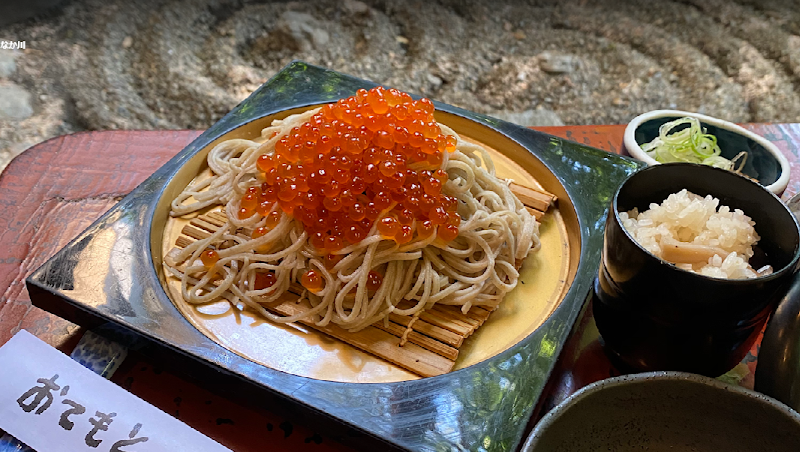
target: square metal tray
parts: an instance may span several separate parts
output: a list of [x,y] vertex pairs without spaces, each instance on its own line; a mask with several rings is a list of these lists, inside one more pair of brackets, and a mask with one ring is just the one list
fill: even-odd
[[33,304],[86,327],[110,326],[126,344],[165,362],[172,362],[212,385],[235,391],[251,391],[282,403],[288,400],[292,410],[310,414],[364,434],[362,439],[400,450],[474,450],[497,451],[515,450],[561,349],[587,297],[598,268],[606,213],[612,196],[623,180],[644,166],[639,162],[437,102],[436,109],[468,120],[499,133],[521,146],[539,160],[557,187],[555,191],[574,218],[578,262],[570,285],[559,305],[538,329],[506,350],[477,364],[437,377],[389,383],[345,383],[313,379],[281,372],[252,362],[210,340],[187,321],[169,299],[162,286],[160,263],[155,261],[153,251],[162,247],[152,230],[164,190],[181,167],[219,137],[249,122],[285,111],[333,101],[353,94],[357,89],[374,87],[374,83],[294,61],[191,143],[26,280]]

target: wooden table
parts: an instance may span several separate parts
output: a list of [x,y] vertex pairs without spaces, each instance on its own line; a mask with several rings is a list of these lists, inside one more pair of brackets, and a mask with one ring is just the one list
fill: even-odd
[[[0,177],[0,203],[4,208],[0,224],[0,346],[22,328],[61,350],[68,353],[81,337],[81,328],[32,306],[24,282],[25,277],[48,259],[198,135],[199,131],[106,131],[80,133],[54,138],[31,148],[13,160]],[[216,395],[208,388],[179,376],[163,372],[143,357],[132,354],[112,378],[128,390],[235,451],[261,451],[267,443],[272,450],[352,450],[335,439],[319,434],[312,426],[289,422],[275,414],[267,407],[236,403]],[[539,407],[539,414],[584,385],[614,374],[614,370],[602,354],[591,316],[589,310],[580,319],[558,363],[548,390]],[[800,124],[753,124],[745,127],[774,142],[788,157],[792,165],[791,181],[782,198],[787,199],[800,190]],[[624,125],[606,126],[576,126],[539,128],[545,132],[612,152],[620,152]]]

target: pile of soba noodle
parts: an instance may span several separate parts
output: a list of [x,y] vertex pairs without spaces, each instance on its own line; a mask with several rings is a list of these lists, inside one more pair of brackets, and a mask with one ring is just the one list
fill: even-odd
[[[517,285],[522,260],[539,246],[539,224],[509,188],[509,182],[495,177],[493,164],[485,149],[458,138],[455,152],[445,152],[442,167],[449,177],[441,192],[459,199],[458,212],[462,219],[457,238],[446,244],[434,234],[424,240],[417,237],[403,245],[381,237],[374,224],[366,238],[339,251],[344,257],[330,270],[324,264],[325,251],[319,251],[310,244],[302,223],[283,213],[279,224],[263,237],[252,239],[239,228],[251,229],[264,225],[266,218],[258,214],[242,220],[238,218],[239,202],[249,187],[261,184],[255,162],[262,154],[274,152],[278,140],[311,118],[319,108],[275,121],[262,131],[260,140],[231,139],[218,144],[208,155],[208,166],[214,175],[193,182],[172,203],[172,216],[183,216],[221,205],[227,217],[227,224],[209,237],[195,242],[178,252],[171,253],[164,259],[169,271],[181,281],[182,298],[190,304],[203,304],[225,299],[240,310],[248,307],[273,322],[284,323],[307,319],[321,326],[332,323],[351,331],[360,330],[394,313],[414,316],[437,303],[460,306],[465,313],[473,306],[483,306],[491,310]],[[311,309],[302,315],[280,316],[263,308],[282,297],[291,288],[310,304]],[[324,289],[314,294],[298,284],[303,273],[309,269],[321,272],[325,281]],[[270,287],[254,291],[256,272],[273,271],[277,281]],[[383,275],[382,285],[372,295],[367,292],[367,278],[371,269]],[[198,259],[207,248],[216,248],[220,258],[210,270]],[[443,135],[456,135],[454,131],[440,124]],[[397,307],[401,300],[409,300],[404,310]]]

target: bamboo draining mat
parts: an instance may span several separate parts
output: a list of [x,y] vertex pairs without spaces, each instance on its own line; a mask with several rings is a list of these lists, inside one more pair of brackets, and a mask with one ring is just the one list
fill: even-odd
[[[473,306],[466,315],[462,313],[460,307],[437,304],[421,313],[418,318],[390,313],[388,322],[380,321],[357,332],[349,332],[333,324],[322,327],[309,320],[302,320],[297,322],[351,345],[356,348],[379,357],[423,377],[441,375],[452,370],[464,340],[487,320],[491,312],[481,306]],[[225,215],[219,211],[212,211],[192,219],[182,230],[171,253],[176,252],[197,240],[206,238],[226,223]],[[552,194],[511,183],[511,189],[539,221],[556,199]],[[310,308],[306,301],[297,302],[302,288],[296,284],[281,300],[263,305],[267,310],[282,316],[292,316]],[[402,301],[398,307],[405,308],[410,307],[410,302]],[[241,230],[240,234],[249,238],[249,231]]]

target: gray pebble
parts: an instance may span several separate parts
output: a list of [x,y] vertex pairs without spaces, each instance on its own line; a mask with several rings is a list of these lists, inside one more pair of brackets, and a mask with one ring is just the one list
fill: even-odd
[[0,86],[0,119],[22,120],[28,118],[34,113],[30,103],[31,94],[17,85],[11,84],[12,85]]
[[329,34],[324,30],[320,26],[316,19],[310,14],[292,11],[287,11],[280,15],[280,21],[278,28],[283,30],[297,42],[300,49],[307,51],[313,48],[319,49],[324,47],[329,41]]
[[439,77],[430,73],[426,75],[427,80],[432,84],[434,88],[438,88],[439,87],[443,84],[443,80]]
[[362,2],[357,0],[344,0],[342,3],[342,7],[347,11],[352,14],[364,14],[369,12],[369,6]]
[[12,51],[0,51],[0,78],[4,78],[9,77],[16,71],[16,65],[15,60],[16,56],[16,52]]
[[577,69],[580,63],[580,59],[576,56],[562,53],[546,51],[539,54],[540,68],[544,71],[553,74],[558,74],[569,73]]

